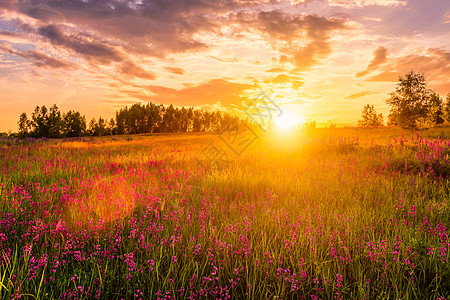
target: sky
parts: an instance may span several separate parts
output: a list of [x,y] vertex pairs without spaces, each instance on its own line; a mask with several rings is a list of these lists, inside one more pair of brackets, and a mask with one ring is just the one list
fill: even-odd
[[364,105],[371,104],[386,117],[390,111],[385,101],[393,91],[399,78],[411,70],[425,74],[429,87],[444,97],[450,90],[450,0],[166,0],[0,0],[0,131],[17,131],[17,121],[22,111],[29,115],[36,106],[57,104],[61,111],[78,110],[89,119],[100,116],[111,119],[117,109],[137,103],[150,102],[219,110],[239,114],[261,93],[269,96],[289,118],[302,122],[315,120],[321,126],[333,123],[339,126],[356,125]]

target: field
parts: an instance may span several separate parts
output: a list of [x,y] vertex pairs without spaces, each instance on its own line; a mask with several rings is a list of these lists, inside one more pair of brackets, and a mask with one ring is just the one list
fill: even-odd
[[[417,133],[403,132],[398,129],[381,128],[377,129],[314,129],[275,135],[259,131],[237,154],[228,140],[212,134],[160,135],[69,140],[1,140],[0,146],[0,299],[320,299],[450,299],[449,237],[450,215],[449,183],[450,128],[443,128]],[[229,159],[211,160],[211,150],[225,155]]]

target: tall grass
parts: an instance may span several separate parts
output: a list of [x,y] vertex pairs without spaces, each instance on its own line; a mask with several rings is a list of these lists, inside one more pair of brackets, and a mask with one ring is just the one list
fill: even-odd
[[202,160],[201,153],[211,141],[224,151],[230,150],[214,135],[176,136],[156,136],[128,139],[80,141],[2,141],[0,151],[0,299],[71,299],[306,299],[444,299],[450,297],[449,240],[449,140],[402,132],[396,129],[345,129],[323,130],[301,131],[290,136],[263,134],[239,156],[234,155],[228,164],[210,165]]

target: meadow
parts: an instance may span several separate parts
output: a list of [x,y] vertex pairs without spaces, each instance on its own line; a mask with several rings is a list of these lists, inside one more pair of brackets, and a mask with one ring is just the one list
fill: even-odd
[[[303,129],[293,133],[274,133],[259,132],[249,145],[237,154],[215,134],[142,135],[87,139],[59,140],[5,139],[0,142],[0,299],[446,299],[450,298],[449,238],[450,214],[449,183],[450,128],[438,128],[414,134],[393,128],[364,129]],[[211,145],[229,158],[224,161],[207,160],[205,150]]]

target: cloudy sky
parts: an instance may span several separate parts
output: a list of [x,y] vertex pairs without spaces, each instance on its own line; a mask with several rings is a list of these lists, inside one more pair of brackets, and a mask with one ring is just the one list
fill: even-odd
[[63,112],[74,108],[89,117],[112,117],[117,109],[138,102],[150,102],[216,109],[238,112],[258,94],[265,92],[289,115],[300,120],[314,120],[318,123],[356,124],[364,105],[369,103],[386,116],[389,110],[384,101],[393,90],[399,76],[411,70],[424,73],[430,87],[444,96],[450,91],[450,0],[166,0],[0,0],[0,131],[17,130],[18,115],[22,112],[30,113],[37,105],[57,105]]

